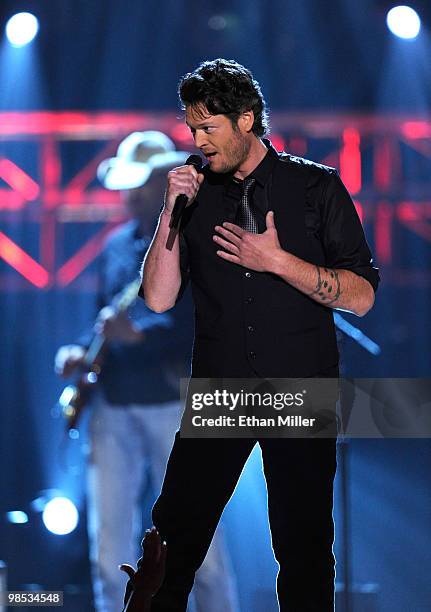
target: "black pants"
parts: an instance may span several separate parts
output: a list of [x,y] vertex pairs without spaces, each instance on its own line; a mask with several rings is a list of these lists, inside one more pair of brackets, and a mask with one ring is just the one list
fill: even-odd
[[[332,515],[333,499],[333,484],[336,468],[336,441],[332,439],[260,439],[268,493],[269,517],[274,553],[280,567],[277,580],[277,591],[281,612],[334,612],[334,592],[335,562],[332,550],[334,531]],[[180,438],[178,432],[169,460],[162,491],[153,509],[153,521],[168,546],[166,574],[163,585],[153,600],[152,612],[184,612],[197,569],[202,564],[224,507],[233,493],[245,463],[256,441],[248,439],[200,439]],[[253,537],[253,517],[245,514],[243,519],[250,524],[250,537]],[[249,578],[258,582],[258,575]]]

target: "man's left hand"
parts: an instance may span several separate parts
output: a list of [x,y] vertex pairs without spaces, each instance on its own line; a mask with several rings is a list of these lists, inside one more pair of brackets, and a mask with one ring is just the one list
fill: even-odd
[[266,231],[261,234],[255,234],[247,231],[234,224],[225,221],[222,226],[215,226],[215,230],[221,235],[214,235],[213,240],[225,250],[218,250],[217,255],[224,259],[243,266],[252,270],[263,272],[270,272],[276,255],[282,251],[274,221],[274,215],[273,211],[269,211],[266,216]]
[[136,328],[131,320],[129,319],[127,311],[123,311],[117,312],[112,306],[105,306],[99,313],[94,328],[96,333],[102,334],[109,341],[118,341],[131,344],[142,342],[144,338],[143,332]]

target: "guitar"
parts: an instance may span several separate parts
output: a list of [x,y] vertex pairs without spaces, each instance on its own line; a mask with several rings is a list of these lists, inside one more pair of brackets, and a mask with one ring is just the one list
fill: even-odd
[[[93,392],[102,368],[103,356],[106,340],[102,333],[96,333],[86,351],[82,362],[73,382],[67,385],[63,390],[58,401],[61,413],[66,420],[66,430],[70,435],[71,430],[76,429],[79,420]],[[122,291],[115,295],[110,305],[117,314],[126,310],[133,304],[137,297],[141,282],[140,277],[127,285]]]

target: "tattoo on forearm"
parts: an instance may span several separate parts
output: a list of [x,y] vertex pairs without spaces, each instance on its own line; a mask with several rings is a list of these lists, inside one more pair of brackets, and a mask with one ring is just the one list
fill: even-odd
[[311,296],[319,292],[322,286],[322,282],[321,278],[320,267],[316,265],[315,267],[317,272],[317,283],[316,288],[313,292],[309,294]]
[[340,280],[337,272],[335,269],[329,270],[327,268],[323,268],[323,274],[320,267],[316,265],[317,277],[316,289],[308,295],[313,296],[318,294],[318,299],[325,303],[325,305],[329,305],[337,301],[341,294],[341,289]]
[[[326,303],[327,305],[333,303],[337,301],[341,294],[341,286],[339,278],[338,273],[335,269],[330,272],[331,277],[335,282],[335,292],[332,298],[327,302]],[[328,288],[328,293],[329,291],[329,286]]]

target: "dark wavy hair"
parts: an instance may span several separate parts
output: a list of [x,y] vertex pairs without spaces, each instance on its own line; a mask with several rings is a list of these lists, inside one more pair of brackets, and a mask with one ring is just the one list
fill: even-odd
[[254,78],[250,71],[240,64],[233,60],[227,60],[219,58],[211,61],[204,61],[192,72],[185,75],[180,81],[178,90],[181,106],[183,110],[188,106],[196,107],[203,104],[211,115],[222,114],[227,116],[231,121],[234,128],[236,128],[238,119],[243,112],[251,110],[254,114],[253,133],[258,137],[264,136],[269,130],[268,118],[265,101],[258,82]]

